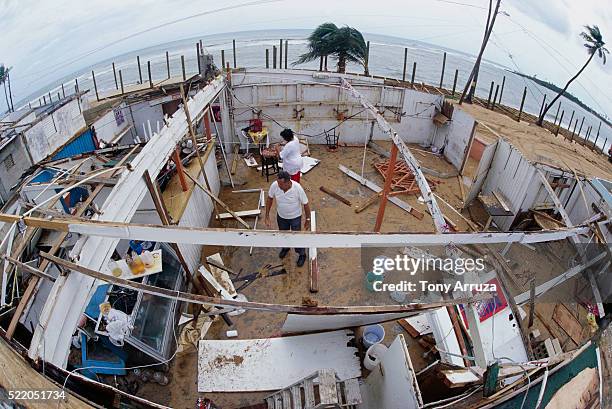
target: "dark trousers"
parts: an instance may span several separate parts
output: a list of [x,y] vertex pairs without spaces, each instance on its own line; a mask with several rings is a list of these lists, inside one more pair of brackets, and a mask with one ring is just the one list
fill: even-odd
[[[282,232],[283,230],[287,231],[291,230],[292,231],[301,231],[301,216],[291,219],[285,219],[281,217],[277,213],[277,221],[279,228]],[[301,255],[305,255],[305,248],[296,248],[295,250],[297,254]]]

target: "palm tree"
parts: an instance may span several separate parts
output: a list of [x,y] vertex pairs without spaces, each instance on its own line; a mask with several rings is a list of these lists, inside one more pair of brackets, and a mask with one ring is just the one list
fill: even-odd
[[346,71],[346,66],[347,62],[353,62],[365,66],[365,62],[367,53],[367,46],[362,35],[357,29],[347,26],[339,28],[334,23],[324,23],[317,27],[311,34],[308,39],[308,52],[301,55],[297,61],[292,64],[295,65],[315,60],[323,57],[332,56],[338,60],[338,72],[343,73]]
[[580,70],[567,82],[565,86],[549,104],[547,105],[538,118],[537,125],[542,126],[546,113],[565,92],[569,86],[586,68],[596,54],[600,57],[605,65],[606,61],[606,53],[610,52],[604,47],[605,43],[601,33],[599,27],[595,25],[591,26],[587,25],[585,27],[586,31],[581,32],[580,35],[585,42],[584,46],[587,50],[589,57]]
[[[10,68],[5,67],[4,64],[0,64],[0,84],[2,84],[4,88],[5,100],[6,100],[7,110],[9,113],[11,110],[11,105],[12,105],[9,101],[9,97],[7,93],[7,81],[9,84],[9,93],[10,91],[10,81],[9,74]],[[10,100],[12,103],[12,96],[11,94]]]

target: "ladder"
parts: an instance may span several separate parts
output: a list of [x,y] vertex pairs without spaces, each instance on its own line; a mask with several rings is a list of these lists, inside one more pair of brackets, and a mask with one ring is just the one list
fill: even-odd
[[342,381],[338,378],[335,371],[330,369],[320,370],[285,388],[278,391],[264,399],[268,409],[309,409],[332,408],[340,408],[355,409],[357,404],[362,403],[358,380],[357,378],[353,378]]

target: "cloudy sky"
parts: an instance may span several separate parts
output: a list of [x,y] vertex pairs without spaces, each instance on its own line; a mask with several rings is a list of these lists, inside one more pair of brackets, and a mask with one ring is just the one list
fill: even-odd
[[[0,0],[0,26],[3,30],[0,45],[0,61],[15,68],[11,77],[16,101],[50,82],[97,62],[125,52],[180,39],[235,31],[301,28],[310,29],[325,21],[351,25],[366,33],[384,34],[425,41],[473,54],[477,53],[484,28],[488,0],[307,0],[224,0],[220,1],[166,0],[46,0]],[[587,56],[578,35],[584,24],[598,24],[605,38],[612,42],[612,9],[606,1],[592,0],[503,0],[493,36],[485,54],[487,59],[561,85],[586,61]],[[605,93],[611,89],[612,60],[603,66],[600,61],[593,61],[570,91],[600,112],[612,115],[612,97]],[[0,98],[0,109],[5,110],[4,98]],[[177,19],[180,23],[168,24]]]

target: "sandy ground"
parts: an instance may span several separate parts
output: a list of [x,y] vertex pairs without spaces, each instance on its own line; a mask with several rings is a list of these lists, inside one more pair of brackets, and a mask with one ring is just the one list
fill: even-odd
[[593,177],[599,177],[612,181],[612,164],[608,161],[606,156],[592,151],[588,148],[577,143],[567,140],[560,135],[556,137],[547,129],[525,122],[518,122],[504,114],[489,110],[479,105],[462,104],[460,108],[473,116],[481,125],[477,129],[477,136],[481,139],[492,142],[498,138],[496,133],[502,136],[515,146],[531,161],[546,163],[566,169],[570,166],[582,174]]
[[[255,248],[251,257],[248,248],[206,247],[202,256],[220,252],[226,265],[245,274],[256,271],[265,264],[284,264],[287,275],[258,279],[243,291],[249,300],[287,304],[302,304],[302,297],[309,297],[322,305],[366,305],[395,303],[387,293],[371,293],[364,287],[364,270],[360,264],[361,253],[359,249],[326,249],[318,252],[320,271],[320,291],[315,294],[309,293],[309,275],[307,265],[301,268],[296,267],[296,254],[292,251],[283,261],[278,258],[278,248]],[[353,209],[319,190],[322,185],[333,190],[357,206],[371,196],[372,192],[338,171],[338,164],[343,164],[360,174],[364,150],[360,148],[346,147],[332,153],[321,146],[311,146],[311,155],[322,162],[301,179],[317,219],[317,229],[321,231],[372,231],[379,205],[373,205],[358,215]],[[145,384],[138,394],[160,403],[177,408],[191,408],[199,395],[197,391],[197,352],[195,348],[174,359],[171,371],[173,380],[167,387],[151,384]],[[553,254],[562,254],[563,250],[553,246],[534,251],[521,245],[512,245],[507,256],[516,272],[516,285],[510,292],[517,294],[528,290],[530,277],[537,276],[537,285],[566,270],[569,261]],[[248,312],[233,318],[234,324],[230,329],[221,319],[216,320],[207,334],[206,339],[226,339],[225,333],[229,329],[237,330],[239,339],[278,337],[286,315],[260,312]],[[421,221],[389,203],[387,207],[382,231],[434,232],[433,224],[427,214]],[[384,342],[389,346],[397,334],[403,333],[408,343],[410,355],[416,371],[426,366],[432,358],[423,356],[424,349],[395,322],[384,323],[386,334]],[[222,408],[235,408],[260,403],[269,392],[255,393],[214,393],[205,395]],[[241,160],[235,178],[237,189],[267,188],[275,176],[268,181],[253,169],[248,169]],[[257,207],[258,193],[232,193],[232,189],[225,187],[219,196],[234,210],[251,210]],[[462,203],[458,178],[440,179],[435,192],[457,209]],[[414,153],[422,165],[443,172],[449,172],[454,168],[441,158],[426,153]],[[383,180],[371,164],[382,160],[380,156],[367,150],[365,164],[365,177],[382,186]],[[563,330],[553,323],[550,336],[559,338],[565,349],[575,346]],[[467,223],[444,205],[440,204],[444,213],[458,225],[458,229],[468,231]],[[554,304],[537,305],[538,312],[548,320],[552,315]],[[481,208],[473,208],[463,213],[467,217],[471,214],[482,223],[487,219]],[[415,196],[398,196],[425,213],[425,206],[417,201]],[[548,331],[536,318],[536,327],[541,328],[544,337],[548,337]],[[576,311],[582,323],[586,315],[574,307],[570,311]],[[227,227],[238,227],[234,220],[223,223]],[[390,143],[378,143],[388,148]],[[227,176],[221,169],[222,178]]]

